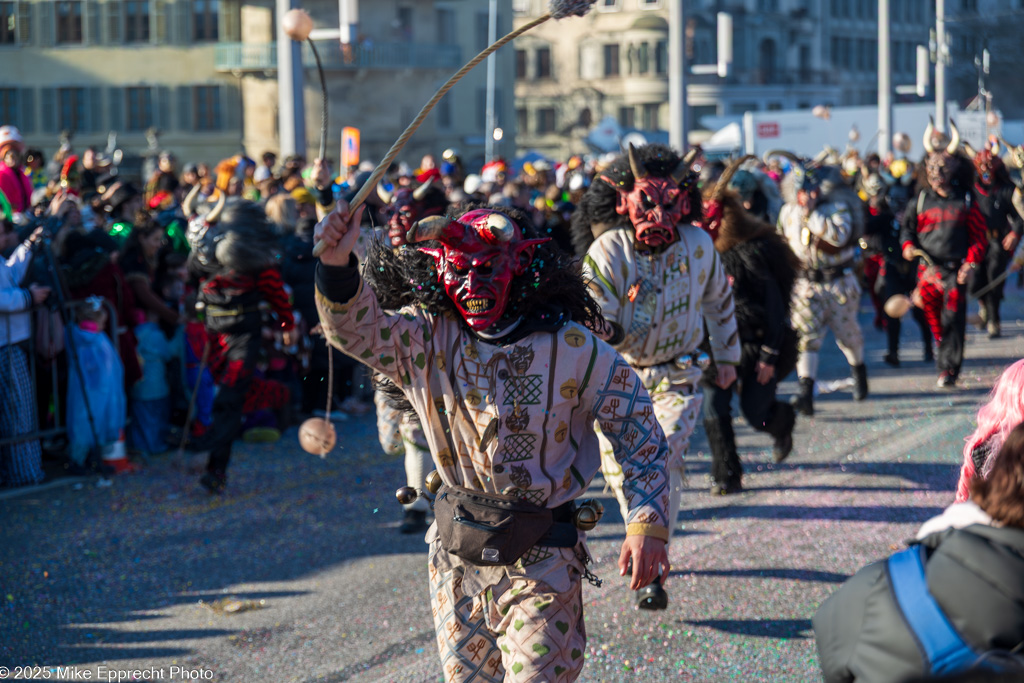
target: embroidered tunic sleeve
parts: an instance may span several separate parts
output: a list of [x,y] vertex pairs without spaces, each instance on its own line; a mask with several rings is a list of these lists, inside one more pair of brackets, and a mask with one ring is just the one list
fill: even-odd
[[735,315],[732,288],[718,252],[712,248],[710,252],[712,256],[711,270],[702,300],[702,306],[707,325],[712,352],[716,363],[727,365],[739,365],[741,350]]

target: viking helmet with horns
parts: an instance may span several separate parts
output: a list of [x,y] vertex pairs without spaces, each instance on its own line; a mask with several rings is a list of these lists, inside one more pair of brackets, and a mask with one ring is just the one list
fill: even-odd
[[923,143],[927,156],[925,162],[926,173],[929,185],[935,190],[948,190],[960,169],[961,160],[958,154],[962,140],[954,121],[950,120],[950,135],[948,139],[945,134],[935,128],[934,120],[930,118],[923,137]]

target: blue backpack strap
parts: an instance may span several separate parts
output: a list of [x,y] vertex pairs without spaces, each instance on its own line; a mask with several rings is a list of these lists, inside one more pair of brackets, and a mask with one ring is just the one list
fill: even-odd
[[927,589],[924,567],[925,547],[918,545],[894,554],[887,561],[888,576],[894,597],[924,657],[928,673],[939,675],[966,670],[978,661],[978,656],[950,623],[942,610]]

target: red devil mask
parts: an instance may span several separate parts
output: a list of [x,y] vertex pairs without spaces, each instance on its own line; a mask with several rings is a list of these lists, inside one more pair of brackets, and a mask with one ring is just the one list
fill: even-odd
[[934,124],[931,120],[926,129],[923,140],[923,145],[928,155],[925,162],[926,174],[929,185],[936,191],[948,192],[952,184],[953,179],[959,168],[960,161],[957,155],[960,145],[960,134],[954,123],[950,120],[951,136],[948,141],[943,134],[935,129]]
[[439,281],[465,321],[474,330],[480,332],[493,327],[502,319],[508,307],[513,279],[525,273],[532,262],[536,246],[550,239],[523,239],[521,228],[505,214],[487,209],[479,209],[468,212],[455,221],[443,216],[428,217],[415,223],[407,235],[408,243],[437,240],[440,247],[419,247],[434,258]]
[[1001,159],[987,148],[978,152],[975,156],[973,161],[979,183],[987,187],[992,184],[1004,165]]
[[691,212],[689,190],[689,184],[696,181],[696,176],[690,172],[688,161],[684,159],[672,175],[665,177],[652,177],[637,156],[635,147],[631,144],[628,151],[630,167],[634,180],[632,189],[626,190],[622,185],[602,176],[618,193],[616,211],[619,215],[628,215],[635,231],[637,241],[652,249],[663,247],[675,241],[679,237],[675,227]]
[[394,247],[404,243],[404,236],[408,234],[414,223],[422,218],[441,213],[441,207],[427,208],[423,201],[430,189],[433,182],[432,178],[414,188],[402,187],[391,192],[381,183],[377,185],[377,193],[381,200],[385,203],[389,217],[388,224],[388,235]]

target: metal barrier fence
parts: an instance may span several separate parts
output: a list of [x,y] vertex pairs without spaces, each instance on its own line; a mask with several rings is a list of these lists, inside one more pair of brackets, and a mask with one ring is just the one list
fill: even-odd
[[[24,348],[28,360],[30,373],[33,417],[33,428],[31,432],[17,435],[0,435],[0,446],[61,436],[66,433],[67,427],[63,409],[66,391],[62,395],[60,384],[60,358],[68,356],[71,352],[66,340],[67,330],[63,330],[65,337],[64,349],[55,357],[44,362],[50,366],[50,393],[54,415],[53,426],[41,430],[38,412],[38,379],[41,360],[37,351],[39,323],[39,316],[54,313],[56,306],[40,305],[22,311],[12,312],[0,312],[0,324],[6,332],[4,339],[11,340],[11,321],[13,317],[29,315],[29,337],[13,344]],[[120,349],[118,336],[124,331],[118,326],[117,313],[112,304],[104,298],[103,305],[109,316],[106,331],[116,348]],[[78,309],[87,304],[85,300],[65,302],[64,320],[70,325],[76,324]],[[9,373],[13,376],[13,367],[8,364],[0,368],[0,376]],[[0,400],[10,400],[5,396],[0,396]]]

